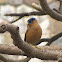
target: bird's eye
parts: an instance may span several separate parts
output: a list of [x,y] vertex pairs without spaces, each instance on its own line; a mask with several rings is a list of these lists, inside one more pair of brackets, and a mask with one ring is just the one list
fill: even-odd
[[31,23],[31,21],[28,22]]
[[31,21],[27,22],[30,24],[33,22]]

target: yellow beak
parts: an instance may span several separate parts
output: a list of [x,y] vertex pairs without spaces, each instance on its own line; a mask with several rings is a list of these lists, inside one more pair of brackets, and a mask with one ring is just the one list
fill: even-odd
[[25,23],[28,24],[28,23],[29,22]]

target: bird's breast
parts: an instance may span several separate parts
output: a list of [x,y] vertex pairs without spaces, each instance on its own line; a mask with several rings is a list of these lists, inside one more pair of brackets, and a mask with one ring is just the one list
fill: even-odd
[[42,33],[42,30],[40,26],[38,25],[34,26],[33,26],[29,28],[27,33],[26,36],[26,42],[30,43],[34,45],[36,45],[39,41],[41,37]]

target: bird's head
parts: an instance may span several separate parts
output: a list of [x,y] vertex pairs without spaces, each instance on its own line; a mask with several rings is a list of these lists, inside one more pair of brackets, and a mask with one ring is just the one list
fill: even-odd
[[26,24],[30,24],[37,19],[33,18],[30,18],[27,22]]

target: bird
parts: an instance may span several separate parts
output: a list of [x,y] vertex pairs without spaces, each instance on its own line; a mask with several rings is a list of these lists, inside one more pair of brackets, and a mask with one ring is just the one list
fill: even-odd
[[36,18],[31,18],[27,21],[26,25],[27,23],[27,29],[25,35],[24,41],[28,43],[28,44],[37,45],[38,45],[39,42],[42,35],[42,30],[39,24],[38,25],[38,20],[37,22]]

